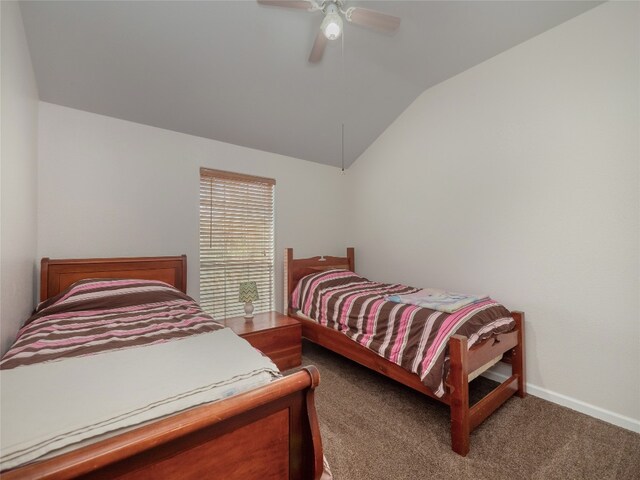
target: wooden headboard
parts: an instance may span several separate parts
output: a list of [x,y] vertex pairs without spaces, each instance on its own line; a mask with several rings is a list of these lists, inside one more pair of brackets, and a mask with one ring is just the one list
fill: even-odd
[[186,287],[187,259],[185,254],[180,256],[148,257],[113,258],[73,259],[55,259],[43,258],[41,262],[41,272],[40,301],[43,301],[63,291],[76,281],[91,278],[112,278],[157,280],[165,282],[186,293]]
[[348,247],[347,252],[347,257],[319,256],[309,258],[293,259],[293,248],[286,248],[284,257],[285,261],[284,268],[284,311],[288,313],[291,295],[300,278],[316,271],[323,271],[333,269],[343,269],[355,271],[355,256],[353,247]]

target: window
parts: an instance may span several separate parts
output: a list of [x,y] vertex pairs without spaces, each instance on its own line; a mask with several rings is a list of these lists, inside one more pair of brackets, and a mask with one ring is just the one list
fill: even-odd
[[275,180],[271,179],[201,168],[200,173],[200,303],[203,309],[217,320],[244,315],[244,304],[239,301],[239,283],[249,281],[256,281],[259,299],[253,303],[257,313],[273,310],[274,288],[274,192]]

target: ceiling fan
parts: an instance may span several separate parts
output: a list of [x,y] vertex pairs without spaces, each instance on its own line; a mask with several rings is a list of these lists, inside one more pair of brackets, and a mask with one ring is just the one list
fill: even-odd
[[259,4],[307,10],[311,12],[320,11],[324,16],[309,57],[309,62],[316,63],[321,60],[328,40],[335,40],[341,36],[343,28],[343,16],[348,22],[358,25],[375,29],[386,32],[393,32],[399,27],[401,19],[397,17],[372,10],[358,7],[351,7],[344,10],[344,0],[257,0]]

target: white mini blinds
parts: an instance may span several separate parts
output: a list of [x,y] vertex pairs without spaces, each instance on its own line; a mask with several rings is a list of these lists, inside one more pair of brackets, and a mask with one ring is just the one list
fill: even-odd
[[273,310],[274,288],[274,194],[275,180],[223,171],[200,168],[200,304],[205,311],[219,320],[244,314],[244,304],[239,301],[239,286],[241,282],[256,281],[260,299],[253,302],[256,313]]

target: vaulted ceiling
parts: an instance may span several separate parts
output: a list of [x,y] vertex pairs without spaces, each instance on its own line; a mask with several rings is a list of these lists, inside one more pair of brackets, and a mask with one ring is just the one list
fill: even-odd
[[344,158],[348,167],[412,101],[426,89],[575,16],[601,3],[586,1],[347,1],[348,6],[363,6],[399,16],[403,21],[395,35],[382,34],[347,24],[343,41],[330,42],[321,64],[308,64],[307,59],[322,17],[317,13],[259,5],[254,1],[227,1],[121,2],[117,1],[23,2],[21,7],[41,100],[96,113],[335,166],[341,165],[341,123],[345,131]]

